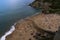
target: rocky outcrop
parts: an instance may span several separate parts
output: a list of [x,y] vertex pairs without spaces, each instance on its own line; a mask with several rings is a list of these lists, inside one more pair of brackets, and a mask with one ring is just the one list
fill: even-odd
[[52,4],[48,2],[47,1],[47,0],[45,0],[47,2],[44,2],[44,0],[40,0],[36,0],[34,1],[30,4],[28,5],[36,9],[41,9],[43,11],[41,12],[47,14],[51,12],[51,10],[50,12],[51,8],[49,6]]
[[28,5],[34,8],[41,8],[40,0],[35,0],[35,1]]
[[57,32],[60,26],[60,15],[56,14],[45,14],[41,13],[43,14],[39,14],[29,17],[28,17],[17,22],[17,24],[15,26],[16,29],[15,30],[12,34],[6,37],[6,40],[53,40],[54,36],[56,32],[56,30]]
[[42,9],[42,12],[46,14],[51,13],[56,13],[60,14],[60,1],[58,0],[36,0],[34,1],[30,4],[29,5],[34,8],[37,9]]

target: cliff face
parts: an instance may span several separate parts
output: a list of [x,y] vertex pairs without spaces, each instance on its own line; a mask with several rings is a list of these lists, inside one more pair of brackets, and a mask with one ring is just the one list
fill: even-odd
[[17,22],[17,24],[15,26],[16,29],[15,30],[12,34],[6,37],[6,40],[53,40],[54,36],[56,32],[56,30],[57,32],[60,25],[60,15],[56,14],[37,14],[39,15],[32,16],[21,20]]

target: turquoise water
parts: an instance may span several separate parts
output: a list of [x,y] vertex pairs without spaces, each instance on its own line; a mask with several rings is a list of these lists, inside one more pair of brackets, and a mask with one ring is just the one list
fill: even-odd
[[30,16],[34,14],[40,10],[37,10],[27,5],[34,1],[35,0],[0,0],[0,37],[7,31],[8,31],[13,24],[17,21],[28,16]]

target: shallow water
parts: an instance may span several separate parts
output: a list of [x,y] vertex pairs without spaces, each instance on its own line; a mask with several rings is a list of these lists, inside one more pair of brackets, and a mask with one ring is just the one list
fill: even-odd
[[8,31],[13,24],[17,21],[28,16],[30,16],[34,14],[39,11],[41,10],[37,10],[27,5],[34,1],[35,0],[0,0],[0,37],[7,31]]

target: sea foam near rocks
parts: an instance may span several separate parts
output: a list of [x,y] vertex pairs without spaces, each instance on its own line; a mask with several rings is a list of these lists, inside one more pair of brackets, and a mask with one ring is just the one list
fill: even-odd
[[11,25],[11,29],[7,32],[6,31],[5,35],[3,35],[0,39],[1,40],[5,40],[6,38],[6,36],[10,35],[15,29],[14,25],[15,27],[15,23],[12,27]]

